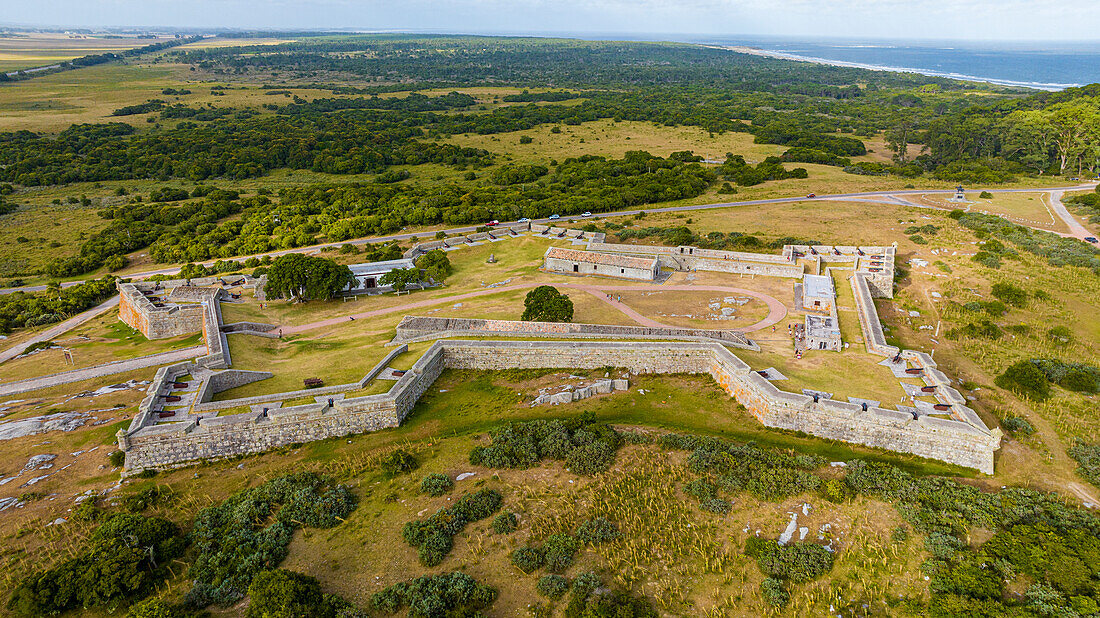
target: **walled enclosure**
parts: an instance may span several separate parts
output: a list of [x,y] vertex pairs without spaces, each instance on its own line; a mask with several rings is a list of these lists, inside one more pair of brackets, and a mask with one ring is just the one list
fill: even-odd
[[[399,426],[444,368],[491,370],[522,368],[584,368],[621,367],[635,373],[706,373],[766,426],[802,431],[817,436],[918,455],[993,473],[993,453],[999,446],[999,435],[989,432],[983,425],[926,416],[914,418],[907,413],[830,400],[813,401],[811,396],[780,391],[719,343],[685,342],[573,342],[475,341],[438,341],[384,394],[334,401],[331,406],[321,403],[164,425],[142,426],[137,417],[129,432],[119,432],[118,444],[125,453],[127,472],[262,451],[290,444]],[[187,363],[157,371],[160,384],[188,370]]]
[[544,269],[551,272],[564,274],[593,275],[641,281],[655,281],[659,274],[658,260],[652,257],[646,258],[568,249],[557,247],[551,247],[544,253]]
[[613,339],[636,339],[709,340],[718,341],[734,347],[759,351],[759,346],[742,333],[737,331],[659,327],[627,326],[555,322],[535,322],[483,319],[405,316],[396,328],[396,336],[390,345],[436,339],[460,337],[515,337]]

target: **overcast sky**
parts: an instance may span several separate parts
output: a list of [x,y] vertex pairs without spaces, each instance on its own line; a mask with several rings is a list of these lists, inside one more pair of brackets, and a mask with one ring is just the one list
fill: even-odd
[[1095,0],[0,0],[0,18],[4,23],[93,27],[106,26],[151,26],[301,29],[334,28],[420,30],[480,33],[584,33],[827,36],[879,38],[1018,40],[1100,40],[1100,3]]

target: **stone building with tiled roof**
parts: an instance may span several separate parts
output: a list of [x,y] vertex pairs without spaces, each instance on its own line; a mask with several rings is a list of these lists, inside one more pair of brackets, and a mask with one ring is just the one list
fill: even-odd
[[544,255],[544,270],[551,272],[581,275],[594,275],[642,281],[655,281],[659,273],[658,259],[654,257],[638,257],[576,250],[557,247],[550,247]]

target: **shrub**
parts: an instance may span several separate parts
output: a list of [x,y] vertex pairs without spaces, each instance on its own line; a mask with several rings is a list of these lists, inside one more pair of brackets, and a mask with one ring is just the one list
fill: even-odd
[[605,441],[596,441],[573,448],[566,456],[565,462],[568,469],[580,475],[591,476],[608,470],[615,457],[615,450]]
[[719,498],[712,498],[701,502],[700,508],[705,511],[716,514],[723,515],[727,514],[731,509],[731,503],[727,500]]
[[176,525],[164,519],[128,514],[117,514],[103,522],[92,534],[88,548],[74,557],[64,561],[48,570],[27,575],[16,586],[7,607],[17,614],[31,616],[51,615],[79,607],[93,608],[147,593],[155,582],[167,575],[164,565],[181,554],[186,544]]
[[927,239],[920,235],[909,235],[909,240],[915,244],[924,245],[928,244]]
[[577,537],[586,544],[595,545],[613,541],[620,537],[620,533],[617,527],[614,523],[603,517],[597,517],[586,521],[580,525],[577,531]]
[[1050,328],[1047,332],[1047,337],[1052,341],[1065,344],[1071,343],[1073,340],[1073,334],[1072,330],[1065,326],[1061,325]]
[[1050,387],[1046,376],[1033,362],[1025,360],[1016,363],[1007,368],[1002,374],[995,379],[997,386],[1014,392],[1020,395],[1041,400],[1047,398],[1050,393]]
[[1025,435],[1030,435],[1034,433],[1034,428],[1026,418],[1014,415],[1009,415],[1003,420],[1002,425],[1004,428],[1013,433],[1017,433]]
[[335,608],[325,600],[318,580],[310,576],[287,570],[278,569],[259,572],[253,579],[248,591],[250,601],[245,618],[335,618]]
[[402,530],[402,536],[409,545],[418,548],[420,561],[426,566],[434,566],[439,564],[451,550],[454,537],[468,524],[488,517],[499,509],[503,499],[498,491],[491,489],[483,489],[474,493],[464,495],[452,506],[440,509],[426,520],[414,520],[406,523]]
[[454,487],[454,483],[449,476],[441,473],[431,473],[423,478],[420,484],[420,492],[433,497],[438,497],[450,491]]
[[1021,288],[1007,283],[997,283],[992,286],[992,292],[993,296],[1009,305],[1016,307],[1025,307],[1027,303],[1027,292]]
[[511,560],[512,564],[526,574],[532,573],[542,567],[544,563],[544,555],[542,549],[538,547],[523,547],[513,551],[511,555]]
[[575,554],[581,548],[581,540],[569,534],[552,534],[545,540],[543,547],[543,564],[548,571],[558,573],[565,571],[573,562]]
[[113,451],[108,455],[109,463],[114,467],[120,467],[124,465],[125,457],[125,451]]
[[566,578],[557,574],[547,574],[540,578],[537,583],[536,588],[539,594],[552,599],[560,599],[569,589],[569,584]]
[[186,596],[191,605],[202,607],[215,603],[224,606],[237,601],[245,594],[257,573],[277,567],[285,557],[294,531],[297,527],[331,528],[356,508],[356,498],[346,486],[336,485],[313,472],[303,472],[274,478],[256,487],[240,491],[221,503],[204,509],[196,516],[191,534],[195,547],[195,560],[188,571],[195,584]]
[[492,525],[495,532],[499,534],[508,534],[516,530],[517,526],[517,518],[515,514],[509,511],[498,514],[493,521]]
[[846,501],[850,495],[847,487],[842,480],[834,478],[824,480],[821,484],[821,494],[827,500],[834,503],[841,503]]
[[94,499],[87,499],[74,508],[72,514],[72,519],[81,522],[94,522],[99,520],[103,513],[101,509],[97,507]]
[[384,458],[381,462],[381,467],[387,476],[394,476],[414,470],[419,468],[419,462],[414,455],[403,449],[397,449]]
[[1078,463],[1077,474],[1086,479],[1094,485],[1100,486],[1100,445],[1091,445],[1079,441],[1066,452]]
[[469,460],[472,465],[525,469],[539,464],[542,459],[565,460],[570,470],[579,474],[593,474],[607,469],[613,460],[615,452],[621,442],[619,434],[606,424],[596,424],[592,413],[585,413],[577,417],[564,420],[543,420],[508,424],[490,432],[492,443],[487,447],[476,447],[470,452]]
[[761,592],[764,602],[774,607],[782,607],[786,606],[790,599],[790,595],[786,588],[786,584],[781,580],[774,577],[766,577],[761,584]]
[[834,555],[822,546],[811,543],[797,543],[783,546],[772,540],[751,537],[746,543],[745,554],[756,559],[760,569],[767,576],[795,582],[811,581],[833,569]]
[[184,618],[191,613],[178,606],[170,603],[162,599],[154,598],[136,604],[131,606],[125,618]]
[[436,575],[427,575],[391,586],[371,596],[370,606],[374,610],[389,614],[395,613],[405,607],[409,608],[408,617],[413,618],[427,618],[479,616],[481,611],[489,607],[496,600],[497,592],[493,587],[480,584],[467,574],[455,572]]
[[979,199],[993,199],[993,194],[987,191],[982,191],[979,195]]

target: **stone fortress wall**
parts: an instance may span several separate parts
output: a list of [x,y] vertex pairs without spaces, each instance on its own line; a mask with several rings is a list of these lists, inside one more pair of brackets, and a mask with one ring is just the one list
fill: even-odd
[[[634,373],[706,373],[766,426],[801,431],[817,436],[918,455],[992,473],[994,451],[999,448],[1000,432],[987,429],[929,355],[888,346],[872,298],[892,295],[894,247],[785,247],[783,256],[701,250],[693,247],[652,247],[606,244],[598,237],[587,238],[590,249],[653,256],[671,268],[801,277],[808,264],[819,273],[822,265],[853,268],[851,281],[868,351],[913,364],[950,418],[917,414],[781,391],[723,346],[737,344],[729,341],[485,341],[439,340],[385,393],[282,408],[268,409],[222,417],[201,414],[207,411],[279,401],[301,396],[346,393],[361,388],[406,346],[396,349],[357,383],[222,402],[209,401],[216,392],[270,376],[266,372],[226,371],[210,374],[185,422],[156,423],[157,407],[179,376],[230,365],[216,289],[207,291],[192,287],[175,292],[179,302],[210,297],[202,306],[201,325],[209,354],[193,362],[160,368],[130,428],[117,434],[119,446],[126,454],[126,473],[268,450],[280,446],[398,426],[445,368],[484,370],[623,367]],[[509,321],[412,317],[397,337],[431,338],[472,332],[480,336],[493,332],[518,336],[635,338],[665,336],[676,339],[691,329],[652,329],[590,325],[540,325],[525,333]],[[131,319],[148,321],[158,308],[136,287],[129,291]],[[490,234],[463,237],[465,244],[489,238]],[[595,332],[591,329],[631,329],[630,333]],[[583,232],[561,230],[565,233],[584,241]],[[531,231],[553,234],[556,228],[535,229]]]
[[[387,393],[320,403],[163,425],[146,425],[139,414],[128,432],[118,432],[119,447],[126,453],[126,472],[265,451],[280,446],[398,426],[445,368],[483,370],[526,368],[582,368],[622,367],[634,373],[687,373],[711,375],[723,390],[748,409],[765,426],[802,431],[812,435],[922,456],[993,473],[993,453],[999,446],[999,435],[986,429],[976,417],[971,422],[927,416],[914,417],[908,413],[825,399],[816,402],[812,396],[781,391],[719,343],[689,342],[641,342],[483,341],[438,340]],[[155,384],[163,384],[188,368],[186,364],[159,370]]]
[[141,282],[117,284],[120,294],[119,319],[150,339],[171,337],[201,332],[208,353],[194,361],[200,365],[212,369],[228,368],[231,364],[228,342],[222,328],[221,309],[219,299],[224,292],[219,288],[188,285],[181,281],[181,285],[171,286],[172,281],[157,284]]
[[724,330],[608,325],[573,323],[535,322],[483,319],[406,316],[397,326],[396,335],[391,344],[410,343],[434,339],[465,337],[517,337],[607,339],[639,339],[705,341],[717,341],[733,347],[759,351],[759,346],[741,332]]

